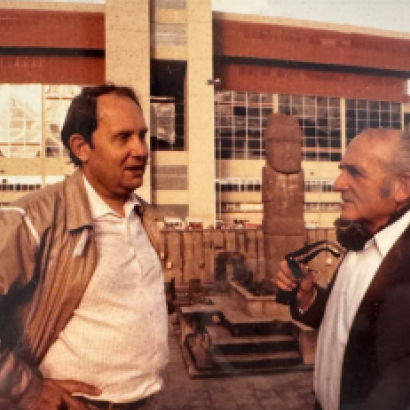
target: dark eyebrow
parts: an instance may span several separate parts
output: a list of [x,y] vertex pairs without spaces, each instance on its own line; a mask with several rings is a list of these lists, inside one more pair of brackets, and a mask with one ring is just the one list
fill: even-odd
[[364,175],[364,172],[363,172],[356,166],[352,164],[339,164],[339,169],[342,170],[346,170],[350,175],[355,176]]
[[[134,130],[128,129],[121,129],[123,130],[119,130],[113,135],[117,137],[119,136],[124,135],[131,136],[134,132]],[[142,128],[138,133],[139,138],[144,138],[148,131],[148,128]]]
[[139,133],[139,136],[140,138],[145,137],[148,132],[148,128],[146,128],[148,127],[141,129]]

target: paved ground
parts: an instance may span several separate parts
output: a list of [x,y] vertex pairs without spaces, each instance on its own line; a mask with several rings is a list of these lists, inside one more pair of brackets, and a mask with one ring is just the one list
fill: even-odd
[[185,367],[177,340],[170,325],[170,361],[166,373],[164,391],[159,395],[156,410],[274,410],[309,410],[313,409],[312,380],[312,373],[308,371],[234,377],[228,378],[190,379]]

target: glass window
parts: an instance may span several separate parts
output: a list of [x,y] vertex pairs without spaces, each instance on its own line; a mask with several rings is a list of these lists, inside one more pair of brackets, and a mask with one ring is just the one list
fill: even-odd
[[0,181],[0,191],[17,192],[24,192],[31,191],[41,188],[42,178],[41,176],[4,176]]
[[[337,162],[341,161],[342,133],[342,121],[344,121],[347,145],[358,133],[367,128],[386,127],[400,129],[402,114],[401,104],[396,102],[346,99],[346,117],[341,119],[340,98],[315,96],[278,94],[278,108],[280,113],[296,116],[303,133],[303,161],[326,161]],[[216,138],[215,155],[217,159],[264,159],[265,155],[263,133],[267,125],[267,118],[272,111],[273,95],[264,93],[250,93],[225,91],[215,93],[215,134]]]
[[64,122],[67,111],[73,97],[79,94],[81,90],[81,86],[71,85],[44,85],[45,111],[45,139],[46,157],[68,158],[69,154],[62,144],[60,135],[62,126]]
[[285,95],[279,95],[279,112],[285,114],[289,114],[293,115],[298,119],[304,135],[303,140],[303,160],[310,161],[340,161],[341,157],[340,108],[340,99],[336,98],[313,96]]
[[256,159],[264,159],[263,132],[267,124],[267,118],[272,111],[272,104],[273,98],[271,94],[261,93],[225,92],[217,92],[215,95],[215,133],[216,139],[215,154],[217,159],[245,159],[249,158]]
[[[185,147],[184,146],[184,105],[182,101],[176,101],[172,98],[160,97],[151,97],[151,122],[150,126],[151,144],[151,149],[154,151],[183,151]],[[230,125],[229,121],[218,124],[221,126],[228,126]]]
[[346,142],[347,144],[358,134],[367,128],[376,128],[383,127],[388,128],[401,129],[401,104],[396,102],[347,99],[346,102],[346,117],[345,121],[346,127]]
[[232,202],[222,202],[221,205],[221,210],[223,213],[238,212],[255,212],[259,213],[263,211],[263,205],[260,203],[252,203],[246,202],[248,203]]
[[307,202],[304,204],[304,208],[306,212],[339,212],[340,210],[340,203],[334,202],[336,203],[330,202]]
[[42,144],[42,86],[39,84],[0,84],[0,155],[4,157],[15,158],[34,158],[41,156]]
[[244,179],[224,178],[222,179],[216,180],[215,184],[215,188],[218,192],[219,189],[222,192],[261,192],[261,179]]
[[330,179],[316,180],[308,179],[310,180],[305,180],[305,192],[332,192],[332,188],[334,181],[334,179]]

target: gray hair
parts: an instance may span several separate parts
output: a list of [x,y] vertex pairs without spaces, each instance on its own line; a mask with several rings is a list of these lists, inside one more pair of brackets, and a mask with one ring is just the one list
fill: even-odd
[[393,171],[396,175],[401,175],[405,173],[410,173],[410,133],[401,131],[397,131],[400,133],[400,139],[393,154],[393,157],[390,166]]
[[365,134],[370,136],[374,138],[378,138],[382,140],[389,138],[389,136],[398,136],[398,141],[394,148],[392,152],[392,157],[387,165],[391,172],[397,176],[404,175],[402,174],[406,173],[410,174],[410,133],[402,131],[397,129],[379,128],[370,128],[365,130],[360,134]]

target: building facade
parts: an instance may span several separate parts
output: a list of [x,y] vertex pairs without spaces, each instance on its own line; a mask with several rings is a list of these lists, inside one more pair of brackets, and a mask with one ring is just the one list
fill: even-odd
[[91,5],[0,1],[1,34],[0,53],[0,204],[6,204],[26,192],[62,179],[74,170],[59,140],[59,131],[69,102],[81,86],[109,81],[133,86],[138,92],[146,119],[150,123],[151,163],[140,195],[157,205],[163,218],[201,220],[205,226],[239,221],[258,226],[262,221],[261,173],[265,160],[263,135],[269,113],[283,113],[296,116],[303,131],[303,167],[305,175],[305,223],[311,227],[331,227],[339,209],[339,195],[330,191],[338,172],[338,164],[349,142],[362,130],[369,127],[405,128],[408,122],[407,81],[410,76],[410,35],[351,27],[255,16],[248,16],[211,12],[211,0],[106,0],[105,5]]

